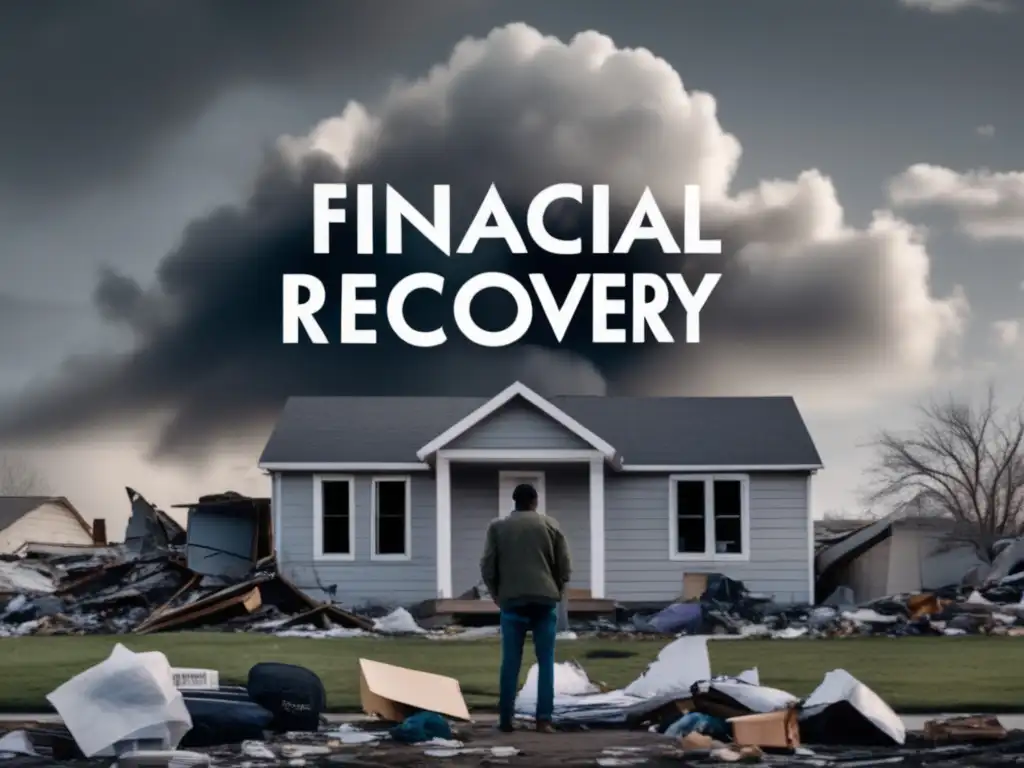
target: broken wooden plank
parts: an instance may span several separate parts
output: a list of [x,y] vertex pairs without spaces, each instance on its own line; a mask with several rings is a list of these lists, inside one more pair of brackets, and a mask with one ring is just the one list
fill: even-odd
[[150,628],[178,618],[184,615],[193,615],[195,611],[204,610],[210,606],[220,605],[242,594],[248,594],[250,590],[265,582],[267,578],[257,578],[222,589],[193,602],[184,605],[177,608],[171,609],[157,617],[155,621],[148,621],[135,628],[134,633],[143,633]]
[[171,596],[166,602],[154,609],[150,616],[138,625],[137,629],[142,629],[149,625],[154,624],[161,615],[170,612],[170,606],[176,602],[182,595],[196,587],[201,578],[199,574],[193,574],[180,589]]
[[357,615],[332,604],[323,604],[324,614],[332,623],[347,628],[361,629],[367,631],[374,631],[374,625],[372,620]]
[[197,608],[203,600],[174,612],[179,615],[167,617],[147,627],[135,629],[135,634],[146,634],[174,629],[187,629],[214,617],[223,620],[231,617],[225,614],[245,615],[259,609],[262,603],[259,587],[252,587],[249,591],[234,595],[213,603]]
[[326,629],[326,624],[324,614],[326,606],[325,604],[311,610],[295,615],[275,627],[279,630],[306,624],[315,624],[321,629]]
[[[438,599],[425,602],[421,608],[423,615],[487,615],[499,613],[499,607],[490,599]],[[568,608],[570,614],[610,614],[615,612],[615,604],[613,600],[591,598],[587,599],[574,599],[570,598]]]

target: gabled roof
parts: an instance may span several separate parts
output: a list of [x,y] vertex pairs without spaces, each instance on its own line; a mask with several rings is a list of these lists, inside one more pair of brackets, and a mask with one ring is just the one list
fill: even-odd
[[[653,397],[555,396],[544,400],[607,447],[614,447],[625,468],[691,467],[696,468],[724,467],[820,469],[821,459],[792,397]],[[429,448],[454,427],[494,400],[481,397],[341,397],[292,397],[287,402],[260,459],[260,465],[416,463],[422,449]]]
[[92,534],[91,528],[78,511],[65,497],[55,496],[0,496],[0,530],[6,529],[42,505],[48,503],[58,504],[66,508],[87,533]]
[[418,450],[417,457],[421,461],[447,445],[516,398],[521,398],[604,455],[606,459],[612,460],[616,455],[615,448],[555,405],[530,389],[520,382],[515,382],[497,395],[472,411]]

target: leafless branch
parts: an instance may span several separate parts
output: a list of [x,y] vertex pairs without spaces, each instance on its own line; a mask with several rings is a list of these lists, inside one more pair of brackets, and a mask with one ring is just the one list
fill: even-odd
[[921,406],[919,425],[906,435],[884,430],[874,442],[879,455],[871,470],[872,490],[869,497],[872,502],[895,502],[900,505],[913,504],[919,514],[952,519],[950,538],[972,545],[984,559],[991,559],[991,547],[998,539],[1019,534],[1024,526],[1024,411],[1020,405],[1009,411],[999,411],[994,392],[991,388],[979,407],[951,396],[945,400]]

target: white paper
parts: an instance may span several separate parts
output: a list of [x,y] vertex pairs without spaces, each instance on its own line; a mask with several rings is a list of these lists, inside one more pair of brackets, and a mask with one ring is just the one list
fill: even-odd
[[898,744],[904,744],[906,735],[905,726],[901,718],[876,694],[869,688],[844,670],[838,669],[827,673],[818,687],[805,701],[803,707],[805,711],[818,707],[824,707],[844,700],[849,702],[861,715]]
[[665,646],[643,674],[623,690],[625,694],[641,698],[659,697],[673,694],[688,695],[691,687],[696,682],[712,678],[707,646],[708,636],[684,636]]
[[193,725],[181,693],[175,686],[171,667],[165,655],[159,652],[135,653],[118,643],[107,659],[70,679],[47,696],[85,756],[92,757],[108,751],[112,754],[116,743],[143,740],[159,740],[167,749],[174,749]]

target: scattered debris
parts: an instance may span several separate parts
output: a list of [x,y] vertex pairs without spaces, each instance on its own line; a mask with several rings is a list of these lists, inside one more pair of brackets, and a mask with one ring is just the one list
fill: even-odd
[[375,631],[375,621],[335,605],[314,600],[275,569],[269,500],[248,498],[232,492],[202,498],[190,507],[188,531],[130,487],[127,492],[132,508],[124,545],[66,547],[37,545],[27,547],[14,559],[0,560],[0,636],[151,633],[201,628],[228,631],[291,632],[330,634],[340,630],[363,634]]
[[808,741],[819,744],[835,744],[869,746],[881,746],[904,745],[906,738],[905,728],[902,720],[881,698],[865,685],[844,670],[834,670],[826,674],[821,684],[802,704],[801,727],[809,736]]
[[1000,741],[1007,738],[1008,733],[996,717],[988,716],[966,716],[926,721],[924,728],[924,734],[927,739],[936,743],[947,743],[989,741]]
[[[682,637],[670,642],[642,675],[621,691],[602,691],[578,664],[569,661],[556,666],[555,736],[519,730],[501,734],[491,726],[473,726],[457,680],[360,658],[360,687],[364,711],[378,719],[331,728],[323,720],[326,697],[322,680],[306,668],[274,662],[255,664],[245,686],[220,686],[217,670],[173,669],[163,653],[135,653],[118,643],[109,658],[72,678],[48,696],[64,721],[64,727],[37,728],[21,724],[0,736],[0,757],[12,768],[71,760],[90,760],[89,767],[133,766],[254,765],[422,765],[423,758],[454,761],[458,765],[512,764],[519,755],[529,755],[532,764],[627,766],[670,762],[694,767],[725,763],[772,763],[817,768],[903,764],[907,766],[954,765],[959,757],[987,766],[1019,764],[1024,756],[1024,734],[1009,734],[995,717],[958,717],[929,721],[921,734],[906,734],[903,723],[875,693],[842,669],[828,673],[816,691],[802,701],[787,692],[761,685],[757,668],[735,677],[712,676],[705,637]],[[516,701],[520,720],[537,698],[535,668]]]
[[[374,635],[416,635],[432,640],[489,638],[498,635],[497,608],[484,589],[475,588],[454,600],[439,600],[414,608],[348,608],[314,599],[277,570],[270,500],[228,492],[203,497],[188,505],[188,526],[184,527],[129,487],[126,492],[132,509],[124,544],[84,546],[25,544],[16,555],[0,557],[0,636],[152,633],[190,629],[261,632],[284,637],[339,638]],[[912,636],[954,636],[977,634],[1024,636],[1024,579],[1014,558],[1022,548],[1009,542],[976,587],[954,586],[926,593],[894,596],[854,606],[851,589],[840,586],[822,605],[778,605],[770,596],[751,592],[740,582],[718,573],[685,573],[679,601],[629,615],[611,600],[593,599],[588,590],[570,589],[560,607],[558,640],[568,642],[589,635],[613,634],[620,636],[731,635],[750,638],[829,638],[861,635]],[[335,586],[317,583],[317,589],[330,596]],[[449,623],[453,617],[472,627]]]

